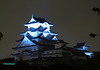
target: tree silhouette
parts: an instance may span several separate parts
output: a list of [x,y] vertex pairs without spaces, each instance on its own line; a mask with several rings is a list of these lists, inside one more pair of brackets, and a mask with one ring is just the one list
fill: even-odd
[[89,36],[93,38],[95,38],[96,34],[90,33],[90,35]]
[[98,14],[96,15],[100,15],[100,8],[93,8],[92,10]]
[[[91,10],[95,12],[96,12],[98,17],[100,14],[100,8],[96,8],[96,7]],[[90,33],[89,36],[93,38],[97,37],[95,36],[100,36],[100,35],[94,33]],[[100,23],[99,24],[100,26]]]
[[0,40],[2,40],[3,36],[2,32],[0,32]]

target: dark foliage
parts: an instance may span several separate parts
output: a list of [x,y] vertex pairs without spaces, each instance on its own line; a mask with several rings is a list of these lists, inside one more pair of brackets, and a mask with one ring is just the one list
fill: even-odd
[[93,8],[92,10],[98,14],[96,15],[100,15],[100,8]]
[[[100,15],[100,8],[97,8],[96,7],[92,8],[93,11],[97,13],[97,15]],[[95,36],[100,36],[100,35],[92,33],[90,33],[89,36],[93,38],[97,37]],[[99,24],[100,26],[100,23]]]
[[89,36],[93,38],[95,38],[95,36],[98,36],[96,34],[90,33]]
[[0,34],[0,41],[3,37],[3,35],[1,31]]
[[[13,58],[9,58],[1,60],[0,61],[0,70],[99,70],[100,68],[100,52],[93,52],[94,54],[93,58],[85,60],[80,59],[76,59],[72,60],[74,59],[67,60],[66,58],[62,59],[64,58],[54,58],[56,59],[49,58],[45,59],[45,58],[33,60],[31,61],[14,61],[14,59]],[[4,63],[5,61],[6,63],[9,62],[14,62],[17,64],[14,66],[15,65],[9,66],[10,65],[6,66],[2,65],[2,63]],[[31,62],[31,65],[28,63]]]

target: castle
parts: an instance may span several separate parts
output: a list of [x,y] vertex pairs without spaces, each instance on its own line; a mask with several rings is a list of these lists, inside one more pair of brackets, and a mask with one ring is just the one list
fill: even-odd
[[34,18],[33,14],[31,20],[27,23],[24,24],[24,26],[27,26],[28,30],[22,33],[19,34],[24,36],[23,37],[23,38],[17,41],[20,44],[16,47],[11,49],[13,49],[17,52],[11,55],[17,60],[28,60],[40,58],[51,57],[65,57],[80,58],[84,59],[88,57],[88,55],[90,59],[91,58],[93,53],[88,51],[89,50],[87,50],[89,46],[87,46],[85,42],[83,43],[79,43],[75,46],[72,48],[67,46],[68,43],[63,41],[63,40],[56,39],[58,38],[56,37],[58,34],[54,32],[50,31],[50,27],[54,25],[50,23],[45,20],[46,19],[35,17]]

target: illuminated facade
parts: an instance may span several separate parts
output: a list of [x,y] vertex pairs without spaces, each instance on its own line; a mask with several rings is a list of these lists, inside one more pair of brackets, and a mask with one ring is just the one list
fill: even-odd
[[18,43],[19,41],[19,45],[15,48],[12,48],[16,50],[16,53],[11,55],[15,56],[15,59],[19,60],[23,59],[21,60],[27,60],[41,57],[41,52],[46,49],[48,48],[52,48],[50,47],[54,48],[55,42],[56,44],[58,40],[56,36],[57,35],[59,34],[50,31],[50,27],[53,26],[52,24],[48,22],[44,19],[36,17],[35,18],[32,14],[32,17],[30,21],[27,23],[23,25],[28,27],[28,30],[25,32],[19,34],[24,36],[23,37],[22,39],[17,41]]
[[86,42],[82,43],[77,43],[77,45],[72,48],[83,51],[85,55],[89,56],[89,58],[92,58],[93,53],[88,51],[89,46],[87,46]]
[[[16,60],[28,60],[44,57],[75,57],[73,56],[77,57],[75,56],[79,57],[81,56],[84,57],[89,56],[91,58],[92,53],[91,53],[87,51],[88,47],[86,44],[86,43],[77,44],[77,46],[74,46],[74,48],[67,47],[66,44],[69,44],[67,43],[62,40],[57,39],[57,37],[55,37],[59,34],[50,31],[50,27],[53,26],[52,24],[48,22],[44,19],[36,17],[33,16],[33,14],[31,20],[27,23],[23,25],[26,26],[28,28],[27,31],[26,31],[22,33],[19,34],[23,36],[23,38],[17,41],[20,44],[15,48],[12,49],[16,50],[16,53],[11,55],[13,55],[13,58],[14,56]],[[81,44],[81,48],[80,46]]]

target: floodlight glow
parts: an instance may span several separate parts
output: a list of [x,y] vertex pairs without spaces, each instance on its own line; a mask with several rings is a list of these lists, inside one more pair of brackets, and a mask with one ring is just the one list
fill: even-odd
[[58,40],[56,36],[54,36],[52,40]]
[[28,26],[28,29],[32,27],[35,28],[37,28],[41,25],[38,21],[37,23],[27,24],[26,24],[23,26]]
[[43,23],[37,22],[36,23],[26,24],[23,26],[28,26],[28,30],[31,28],[36,28],[34,29],[39,28],[40,24],[43,28],[47,28],[46,31],[50,31],[50,26],[54,26],[50,24],[49,24],[46,22]]
[[46,22],[42,23],[44,24],[40,24],[44,27],[52,26],[54,25],[51,25]]
[[43,22],[45,23],[41,24],[44,28],[46,27],[48,28],[44,31],[49,31],[50,33],[50,26],[54,26],[50,24],[46,23],[48,22]]
[[89,58],[92,58],[93,53],[91,52],[84,52],[85,55],[89,56]]
[[43,32],[44,37],[47,37],[48,34],[53,35],[59,35],[54,33],[48,32]]
[[85,50],[81,48],[76,48],[74,49],[81,50]]
[[25,36],[21,43],[18,47],[23,46],[35,45],[36,45],[36,44],[32,42]]
[[47,37],[48,33],[43,33],[43,36],[46,37]]
[[78,50],[84,50],[82,51],[88,50],[88,46],[87,48],[86,43],[83,47],[82,45],[82,48],[75,48]]
[[37,31],[33,32],[29,31],[26,33],[28,33],[32,36],[35,37],[39,36],[41,32]]
[[82,49],[85,50],[87,50],[89,48],[84,45]]
[[37,22],[36,21],[33,17],[33,15],[32,13],[32,17],[30,21],[29,22],[29,23],[33,22]]

